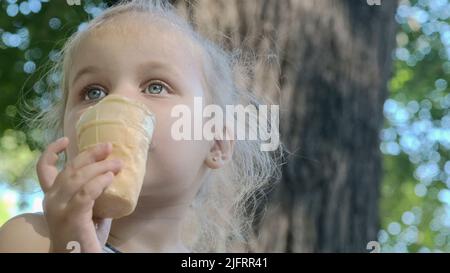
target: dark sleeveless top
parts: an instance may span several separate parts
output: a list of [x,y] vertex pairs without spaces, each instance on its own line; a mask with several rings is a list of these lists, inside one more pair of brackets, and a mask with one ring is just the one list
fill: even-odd
[[112,246],[108,243],[107,242],[103,248],[104,252],[107,253],[121,253],[121,252]]

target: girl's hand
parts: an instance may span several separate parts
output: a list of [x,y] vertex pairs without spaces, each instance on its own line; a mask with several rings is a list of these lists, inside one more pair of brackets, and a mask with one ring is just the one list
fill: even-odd
[[111,183],[115,174],[120,171],[122,164],[119,160],[105,160],[112,151],[111,143],[97,145],[77,155],[72,161],[67,163],[63,170],[59,174],[56,166],[58,155],[66,149],[70,140],[65,136],[50,144],[42,154],[37,164],[37,172],[41,188],[45,194],[43,204],[44,213],[49,229],[51,243],[50,252],[69,252],[68,243],[74,241],[80,244],[81,252],[102,252],[102,248],[108,237],[111,223],[111,219],[93,219],[93,210],[94,202]]

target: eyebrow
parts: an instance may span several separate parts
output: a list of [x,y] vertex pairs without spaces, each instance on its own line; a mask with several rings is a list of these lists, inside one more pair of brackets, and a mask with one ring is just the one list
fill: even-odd
[[71,84],[72,85],[82,76],[86,74],[99,72],[101,70],[98,67],[90,65],[90,66],[85,67],[78,71],[72,81]]
[[181,76],[178,69],[174,68],[174,67],[167,64],[163,62],[157,61],[152,61],[150,62],[143,63],[139,65],[138,66],[138,70],[141,74],[144,70],[145,71],[152,69],[162,71],[167,71],[173,73],[177,75],[177,77]]
[[[181,75],[178,70],[170,66],[163,62],[152,61],[152,62],[143,63],[139,65],[138,66],[138,71],[140,72],[145,71],[149,69],[153,69],[157,70],[166,71],[172,72],[178,76],[182,76]],[[76,74],[71,83],[71,85],[72,85],[81,77],[86,74],[93,73],[97,73],[101,71],[99,67],[91,65],[89,65],[79,70]]]

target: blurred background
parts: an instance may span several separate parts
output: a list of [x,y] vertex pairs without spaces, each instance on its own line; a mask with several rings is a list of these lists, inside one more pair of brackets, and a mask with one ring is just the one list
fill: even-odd
[[[173,1],[184,15],[196,22],[197,29],[214,40],[229,38],[223,45],[230,47],[246,45],[267,58],[259,64],[252,83],[255,89],[281,105],[281,136],[291,152],[283,169],[283,181],[270,196],[268,216],[254,224],[264,238],[257,249],[267,251],[296,252],[369,252],[366,246],[369,241],[379,242],[382,252],[450,252],[450,96],[448,83],[450,76],[450,3],[446,0],[359,1],[341,0],[296,0],[284,1],[255,0],[243,1]],[[20,115],[22,99],[34,106],[38,112],[60,97],[58,91],[59,73],[48,73],[49,68],[59,57],[59,49],[70,34],[83,28],[88,20],[98,15],[114,1],[0,0],[0,225],[19,213],[42,211],[42,194],[39,188],[34,167],[41,148],[39,144],[45,132],[26,127]],[[222,30],[223,36],[213,32],[217,28]],[[275,79],[276,84],[269,83],[267,79]]]

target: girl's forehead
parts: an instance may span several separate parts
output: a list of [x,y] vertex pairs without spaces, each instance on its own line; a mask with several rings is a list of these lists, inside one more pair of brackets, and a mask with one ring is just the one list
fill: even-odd
[[139,14],[122,14],[110,19],[97,27],[90,29],[83,35],[74,52],[73,58],[75,63],[94,59],[129,58],[141,58],[145,57],[150,58],[166,58],[167,61],[201,62],[202,58],[202,51],[200,46],[193,38],[165,19],[149,17],[149,15]]
[[69,56],[70,64],[65,72],[68,86],[73,86],[83,71],[94,68],[103,74],[114,75],[140,75],[148,72],[151,63],[153,68],[157,63],[159,67],[165,67],[167,72],[171,69],[177,72],[171,74],[184,75],[180,78],[193,79],[198,79],[205,88],[204,69],[204,50],[200,43],[193,38],[163,20],[149,20],[145,18],[122,16],[110,20],[94,28],[89,28],[80,37]]
[[128,12],[122,14],[116,15],[112,18],[107,19],[96,27],[92,28],[88,36],[93,36],[102,37],[114,35],[123,40],[123,42],[138,41],[142,39],[152,40],[153,42],[157,42],[158,40],[171,41],[183,41],[183,44],[194,46],[195,42],[193,37],[189,35],[187,30],[171,21],[170,18],[166,18],[148,13],[140,12]]
[[[117,18],[113,18],[88,31],[87,39],[93,38],[100,39],[116,39],[121,40],[122,43],[134,43],[136,44],[144,42],[157,45],[161,43],[168,43],[172,46],[177,46],[177,45],[185,47],[189,46],[194,47],[194,39],[187,34],[177,26],[166,19],[155,17],[146,16],[138,13],[137,15],[127,14],[117,15]],[[178,43],[182,41],[182,45]]]

